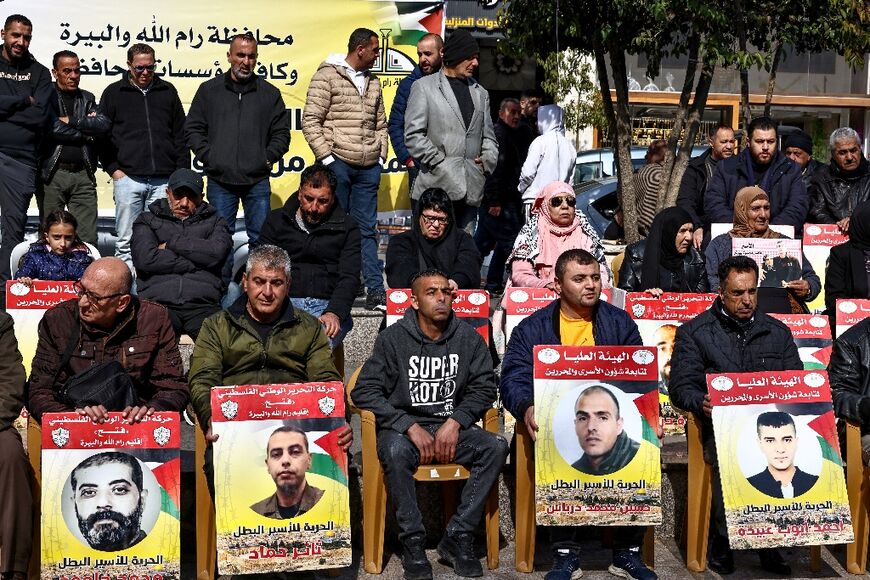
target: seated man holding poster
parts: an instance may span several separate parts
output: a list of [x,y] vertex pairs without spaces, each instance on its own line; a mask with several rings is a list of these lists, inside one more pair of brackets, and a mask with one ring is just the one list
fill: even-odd
[[[705,451],[705,460],[713,466],[713,485],[709,568],[721,575],[734,572],[733,554],[729,542],[711,418],[712,408],[706,386],[706,375],[712,373],[799,370],[803,367],[790,331],[784,324],[757,309],[758,266],[754,260],[746,256],[733,256],[722,260],[718,265],[719,296],[708,310],[677,329],[673,358],[677,363],[671,369],[669,388],[672,403],[679,408],[694,413],[701,422]],[[778,574],[790,574],[791,569],[776,549],[759,550],[762,569]]]
[[400,321],[390,326],[378,336],[372,354],[363,367],[351,396],[357,408],[371,410],[376,417],[378,454],[384,469],[388,490],[395,506],[403,552],[402,561],[406,580],[432,579],[432,569],[424,552],[425,531],[416,498],[414,474],[420,464],[453,462],[467,467],[470,476],[462,491],[460,506],[446,526],[446,533],[437,546],[439,556],[450,562],[458,576],[475,577],[483,575],[481,564],[474,554],[473,533],[481,519],[489,491],[495,485],[508,453],[508,444],[501,436],[485,431],[474,425],[492,405],[496,397],[496,381],[487,344],[471,325],[462,323],[452,312],[453,291],[446,273],[436,270],[425,270],[412,281],[412,306]]
[[306,474],[311,468],[312,462],[307,435],[299,426],[285,425],[276,429],[268,439],[265,463],[269,474],[275,482],[276,488],[275,494],[251,506],[253,511],[263,516],[278,519],[288,519],[303,515],[313,507],[323,496],[324,491],[307,483]]
[[[512,333],[502,364],[501,395],[505,408],[519,421],[523,421],[533,439],[538,429],[534,413],[533,366],[533,348],[538,345],[602,346],[607,345],[642,345],[638,327],[625,311],[600,300],[602,285],[599,263],[591,253],[581,249],[572,249],[561,254],[555,262],[555,290],[559,298],[522,321]],[[654,580],[658,576],[644,564],[640,554],[646,528],[641,526],[615,527],[611,573],[640,580]],[[546,576],[546,580],[567,580],[580,577],[580,547],[572,528],[552,527],[550,534],[553,552],[553,568]],[[581,418],[584,394],[576,402],[575,423],[579,438],[588,438],[587,447],[580,443],[586,458],[587,448],[597,456],[585,460],[601,466],[607,461],[603,458],[615,443],[618,433],[611,433],[614,440],[609,447],[600,441],[604,439],[603,430],[594,429],[591,435],[581,435]],[[618,422],[618,410],[602,410],[593,412],[597,419],[607,415],[611,421]],[[608,473],[617,470],[612,464]]]
[[787,412],[769,411],[760,414],[757,419],[757,429],[759,446],[768,463],[767,468],[759,473],[748,478],[750,484],[764,494],[779,498],[795,498],[805,493],[818,481],[818,476],[806,473],[798,468],[794,463],[798,442],[796,427],[793,419]]

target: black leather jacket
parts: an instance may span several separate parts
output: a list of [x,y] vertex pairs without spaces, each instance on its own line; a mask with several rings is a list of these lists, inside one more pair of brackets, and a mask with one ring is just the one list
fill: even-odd
[[829,379],[832,392],[835,414],[839,418],[862,422],[862,432],[867,432],[870,425],[870,319],[865,319],[836,339],[828,368]]
[[858,175],[846,177],[833,162],[818,169],[814,174],[808,189],[811,201],[811,207],[809,219],[811,223],[835,223],[842,219],[849,217],[857,204],[870,199],[870,162],[862,158],[859,168]]
[[[67,111],[55,85],[55,94],[58,104],[58,116],[55,120],[51,135],[44,143],[41,165],[41,176],[44,181],[49,182],[54,173],[63,145],[82,147],[85,168],[92,182],[96,183],[95,176],[97,165],[97,152],[95,146],[95,139],[107,135],[111,127],[111,120],[98,110],[94,95],[90,92],[79,89],[75,95],[73,111]],[[59,117],[69,117],[69,123],[62,122]]]
[[[662,284],[662,291],[683,292],[709,292],[709,283],[702,255],[692,246],[686,254],[683,263],[683,287],[678,287],[676,281],[672,279],[669,284]],[[641,278],[642,266],[645,250],[646,240],[641,240],[626,247],[625,256],[619,271],[618,287],[627,291],[641,291]]]

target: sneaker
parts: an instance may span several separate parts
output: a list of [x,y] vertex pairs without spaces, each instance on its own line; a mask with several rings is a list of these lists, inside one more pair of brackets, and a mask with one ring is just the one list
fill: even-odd
[[629,549],[614,550],[612,562],[607,571],[613,575],[631,580],[657,580],[657,575],[645,565],[641,557],[639,548],[633,548]]
[[368,290],[366,298],[366,310],[379,310],[385,312],[386,310],[386,292],[383,290]]
[[546,574],[545,580],[576,580],[582,577],[583,572],[580,566],[580,555],[579,550],[564,549],[560,548],[553,551],[553,565],[551,571]]
[[433,575],[432,568],[429,562],[424,549],[425,536],[421,535],[417,535],[407,539],[403,544],[403,552],[401,560],[406,580],[433,580]]
[[442,538],[437,547],[437,551],[441,559],[447,562],[454,568],[454,572],[459,576],[464,577],[479,577],[483,575],[483,570],[479,560],[475,557],[474,550],[474,542],[473,535],[469,533],[448,534]]

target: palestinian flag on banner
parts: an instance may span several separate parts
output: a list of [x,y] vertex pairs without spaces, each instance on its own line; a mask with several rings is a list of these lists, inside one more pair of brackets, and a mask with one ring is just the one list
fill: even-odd
[[444,11],[445,2],[426,0],[414,1],[370,0],[378,5],[374,10],[374,17],[379,27],[392,29],[391,42],[395,45],[415,45],[425,34],[432,33],[443,35]]
[[130,453],[144,463],[151,471],[160,487],[161,501],[161,511],[180,521],[180,489],[181,485],[180,478],[181,469],[180,454],[178,450],[158,449],[137,449]]

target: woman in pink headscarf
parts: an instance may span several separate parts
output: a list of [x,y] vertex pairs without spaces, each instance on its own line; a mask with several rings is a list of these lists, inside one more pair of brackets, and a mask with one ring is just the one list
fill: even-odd
[[530,218],[519,233],[508,261],[510,273],[510,285],[516,287],[544,287],[553,288],[555,262],[564,251],[577,248],[587,250],[600,262],[603,287],[611,286],[611,277],[600,240],[585,215],[576,209],[576,198],[572,186],[562,181],[554,181],[543,188],[532,206]]

